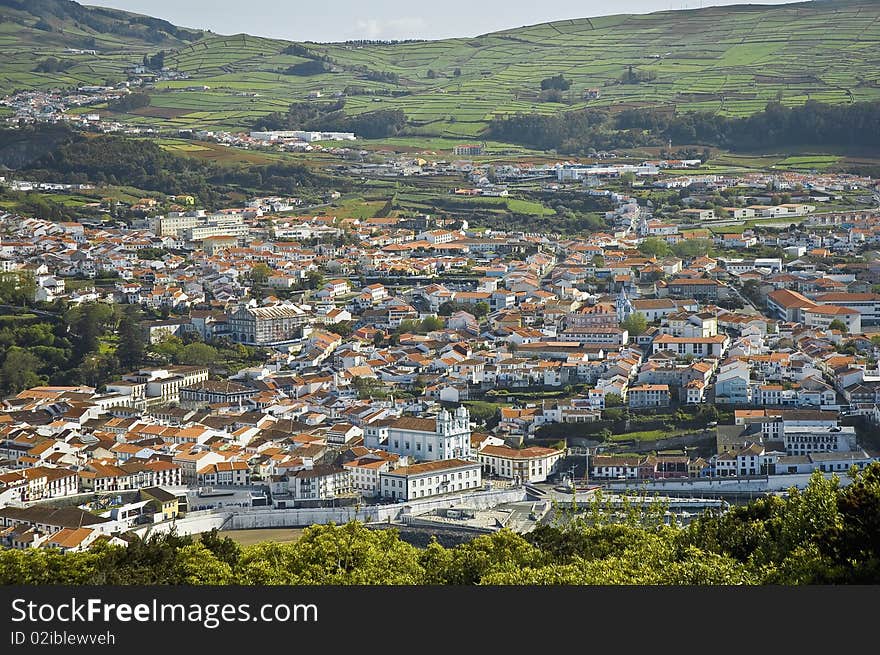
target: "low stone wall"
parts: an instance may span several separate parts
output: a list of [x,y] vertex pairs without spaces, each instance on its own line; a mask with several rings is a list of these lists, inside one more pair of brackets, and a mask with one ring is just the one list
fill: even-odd
[[[809,483],[811,474],[802,474],[774,475],[758,478],[724,478],[702,479],[663,480],[611,483],[607,487],[613,490],[635,489],[661,493],[666,492],[704,492],[708,494],[722,493],[765,493],[785,491],[793,487],[804,489]],[[838,475],[842,487],[848,484],[852,481],[846,474]],[[828,472],[823,475],[829,480],[834,474]]]
[[307,508],[276,510],[265,510],[233,513],[223,529],[234,530],[265,528],[282,528],[334,523],[341,524],[356,520],[363,522],[376,522],[388,520],[392,512],[388,511],[382,512],[384,508],[373,506],[365,508]]
[[343,524],[355,520],[367,523],[387,523],[398,521],[404,514],[413,515],[426,513],[438,508],[455,507],[478,510],[490,508],[500,504],[526,500],[526,492],[524,488],[507,489],[467,494],[451,494],[436,498],[397,504],[348,507],[278,509],[264,508],[234,508],[191,512],[181,519],[136,528],[134,532],[143,537],[153,533],[170,531],[174,526],[178,534],[185,535],[201,533],[212,529],[237,530],[265,528],[289,528],[332,523]]
[[216,512],[208,510],[206,511],[192,512],[181,518],[171,521],[167,521],[145,526],[140,526],[132,530],[136,534],[144,538],[152,534],[169,532],[174,527],[178,535],[191,535],[209,531],[215,528],[220,529],[229,516],[229,512]]

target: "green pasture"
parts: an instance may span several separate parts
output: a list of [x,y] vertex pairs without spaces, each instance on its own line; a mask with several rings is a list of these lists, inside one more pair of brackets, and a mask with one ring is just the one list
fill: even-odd
[[[811,100],[833,103],[880,99],[880,3],[853,0],[844,2],[801,3],[773,6],[754,5],[558,21],[473,37],[382,45],[304,44],[317,55],[329,58],[333,71],[309,76],[285,75],[285,69],[306,59],[283,52],[290,42],[256,36],[203,34],[199,40],[189,43],[172,39],[160,44],[110,33],[99,34],[70,20],[51,32],[35,29],[35,16],[4,7],[0,24],[0,94],[23,88],[70,87],[123,80],[144,55],[166,50],[165,65],[187,74],[189,79],[158,82],[151,91],[152,105],[123,118],[132,122],[164,128],[248,129],[256,120],[320,91],[325,101],[347,91],[345,112],[355,114],[382,109],[403,109],[409,120],[406,137],[387,140],[387,144],[447,152],[457,142],[481,139],[491,119],[522,112],[548,114],[588,107],[619,109],[649,105],[680,111],[708,111],[730,116],[747,116],[778,100],[793,107]],[[541,79],[559,73],[573,82],[560,104],[539,101]],[[820,169],[837,164],[831,158],[799,161],[780,160],[779,167]],[[36,64],[50,56],[73,63],[58,73],[36,73]],[[85,39],[94,39],[95,55],[65,52]],[[629,68],[650,79],[636,84],[619,83]],[[367,72],[395,73],[397,84],[367,79]],[[744,162],[716,162],[712,165],[753,167]],[[598,99],[584,99],[587,89],[599,89]],[[186,90],[203,84],[208,90]]]

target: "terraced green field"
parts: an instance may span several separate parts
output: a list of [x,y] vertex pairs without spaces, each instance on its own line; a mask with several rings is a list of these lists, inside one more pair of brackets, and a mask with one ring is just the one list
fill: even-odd
[[[151,105],[126,118],[138,123],[168,128],[232,129],[246,127],[257,117],[278,111],[318,90],[327,98],[358,86],[362,94],[346,97],[346,112],[359,113],[384,108],[402,108],[410,119],[409,135],[433,143],[448,143],[478,138],[493,117],[519,112],[550,113],[584,107],[625,108],[652,105],[680,111],[702,110],[740,117],[760,110],[772,99],[796,106],[810,99],[833,103],[880,99],[880,3],[871,0],[841,0],[773,6],[740,6],[560,21],[467,38],[388,45],[306,44],[317,55],[330,57],[335,71],[311,76],[286,75],[283,70],[306,59],[282,52],[289,42],[246,35],[222,36],[207,34],[193,43],[176,42],[165,59],[168,66],[187,73],[191,79],[156,83]],[[0,21],[0,92],[18,88],[64,86],[125,78],[125,70],[151,51],[149,45],[102,34],[96,43],[99,55],[68,55],[63,51],[70,39],[82,37],[73,26],[62,34],[44,34],[24,24]],[[540,80],[559,72],[573,82],[562,103],[539,102]],[[49,56],[75,60],[76,65],[59,74],[34,73],[34,62]],[[365,71],[396,73],[400,80],[395,84],[366,80]],[[654,79],[636,84],[621,84],[620,78],[630,66],[635,73]],[[587,89],[598,89],[598,98],[585,100]],[[208,90],[186,90],[201,85]]]

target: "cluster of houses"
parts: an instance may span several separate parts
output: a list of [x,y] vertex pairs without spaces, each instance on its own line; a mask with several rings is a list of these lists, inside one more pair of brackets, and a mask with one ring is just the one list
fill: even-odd
[[590,477],[595,480],[638,480],[732,478],[746,479],[758,477],[798,474],[810,474],[816,471],[845,475],[854,467],[860,469],[880,459],[877,453],[871,453],[860,447],[853,427],[841,425],[841,416],[837,411],[792,409],[735,410],[734,424],[717,426],[716,453],[706,457],[691,457],[675,453],[647,455],[603,454],[591,456],[589,467]]
[[[2,276],[33,276],[36,301],[128,303],[168,316],[141,325],[149,345],[175,337],[260,347],[268,354],[261,365],[221,374],[215,367],[146,364],[100,386],[35,386],[3,400],[0,410],[0,537],[6,545],[81,548],[145,514],[164,520],[186,511],[174,490],[193,488],[266,488],[275,500],[289,505],[356,500],[413,502],[447,494],[480,493],[489,479],[519,484],[544,482],[560,470],[565,448],[530,445],[544,425],[598,422],[619,405],[639,414],[710,403],[735,409],[735,425],[718,427],[718,453],[702,458],[666,455],[595,455],[590,462],[591,478],[735,477],[846,470],[877,458],[862,448],[843,416],[858,415],[880,423],[880,345],[870,335],[880,319],[880,263],[844,256],[864,253],[879,241],[880,214],[871,210],[812,215],[800,228],[714,237],[724,256],[653,256],[638,249],[649,237],[673,244],[711,234],[652,219],[631,197],[615,194],[608,230],[577,237],[470,229],[466,222],[428,216],[352,219],[294,215],[295,199],[258,197],[241,207],[212,213],[194,209],[145,214],[130,227],[112,223],[56,222],[4,213],[0,257]],[[83,522],[83,514],[41,515],[34,502],[92,495],[138,494],[128,516],[111,506],[100,521]],[[494,402],[498,412],[490,419],[472,420],[473,401]],[[777,246],[785,256],[753,257],[750,247]],[[110,285],[66,284],[115,275]]]

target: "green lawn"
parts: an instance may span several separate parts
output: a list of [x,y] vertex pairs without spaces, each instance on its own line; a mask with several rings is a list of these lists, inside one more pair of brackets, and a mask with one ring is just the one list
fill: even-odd
[[630,440],[643,441],[647,441],[658,440],[677,436],[688,433],[688,431],[680,430],[667,431],[663,430],[648,430],[644,431],[637,431],[613,435],[611,438],[612,441],[626,441]]

